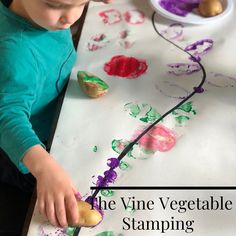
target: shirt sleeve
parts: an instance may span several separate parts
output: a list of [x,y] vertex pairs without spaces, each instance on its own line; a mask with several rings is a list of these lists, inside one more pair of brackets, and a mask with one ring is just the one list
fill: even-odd
[[22,50],[16,49],[0,49],[1,58],[0,59],[0,146],[7,154],[11,160],[21,172],[25,173],[29,172],[21,160],[25,153],[32,147],[38,144],[43,145],[32,128],[30,120],[32,105],[36,99],[38,75],[36,62],[31,51],[26,49]]

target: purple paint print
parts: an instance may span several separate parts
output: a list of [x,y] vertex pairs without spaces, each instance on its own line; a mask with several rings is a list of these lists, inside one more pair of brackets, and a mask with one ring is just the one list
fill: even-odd
[[212,39],[204,39],[197,41],[187,46],[184,50],[192,55],[189,59],[195,62],[198,61],[200,61],[202,56],[209,52],[212,48],[214,43]]
[[156,89],[165,96],[172,98],[179,99],[183,99],[187,97],[190,93],[189,91],[182,87],[177,84],[172,83],[168,81],[164,81],[155,85]]
[[200,66],[199,65],[195,63],[196,64],[184,63],[173,63],[166,65],[172,69],[168,71],[169,73],[177,76],[190,75],[201,70]]
[[221,73],[210,72],[211,76],[210,75],[207,79],[207,83],[212,86],[220,88],[223,88],[236,87],[236,77],[233,77],[225,75]]
[[160,6],[169,12],[170,12],[176,15],[184,17],[189,13],[193,11],[194,8],[197,8],[200,2],[200,0],[160,0],[159,2]]
[[174,23],[170,25],[167,28],[161,32],[162,36],[170,40],[181,40],[183,37],[183,30],[184,26],[182,24],[178,23]]

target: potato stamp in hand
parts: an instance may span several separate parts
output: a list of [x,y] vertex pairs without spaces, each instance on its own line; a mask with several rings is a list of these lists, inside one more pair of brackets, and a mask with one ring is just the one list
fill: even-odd
[[75,223],[77,224],[72,224],[71,221],[71,219],[68,219],[68,222],[70,226],[75,227],[91,227],[95,226],[101,222],[102,218],[102,216],[99,211],[94,208],[91,207],[93,206],[84,201],[81,200],[77,201],[77,202],[79,214],[79,218],[78,222]]
[[103,80],[98,77],[97,76],[85,71],[78,71],[77,76],[78,81],[81,88],[87,96],[94,98],[98,98],[103,96],[106,94],[107,94],[109,87]]

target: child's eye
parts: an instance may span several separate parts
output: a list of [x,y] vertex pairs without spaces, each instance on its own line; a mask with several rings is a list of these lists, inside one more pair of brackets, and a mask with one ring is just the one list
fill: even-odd
[[60,3],[56,3],[46,2],[46,4],[49,8],[58,9],[62,8],[64,6]]

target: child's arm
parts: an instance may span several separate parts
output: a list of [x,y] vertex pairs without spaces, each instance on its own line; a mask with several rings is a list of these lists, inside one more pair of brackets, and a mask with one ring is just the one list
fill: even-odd
[[54,225],[63,227],[67,226],[67,220],[70,216],[70,218],[74,224],[78,221],[78,212],[77,203],[75,195],[76,191],[77,192],[70,179],[62,168],[49,154],[41,145],[35,145],[25,154],[23,158],[23,162],[35,177],[37,181],[37,190],[38,206],[40,213],[44,215],[49,219],[50,223]]

